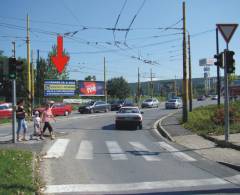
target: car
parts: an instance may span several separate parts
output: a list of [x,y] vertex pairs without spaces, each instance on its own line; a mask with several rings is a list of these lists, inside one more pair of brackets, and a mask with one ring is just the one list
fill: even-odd
[[79,113],[84,114],[82,113],[87,113],[102,112],[107,112],[111,110],[111,105],[103,101],[91,101],[89,102],[84,105],[79,107],[78,109]]
[[218,96],[216,95],[212,95],[211,100],[218,100]]
[[144,108],[149,108],[158,107],[159,105],[159,101],[155,98],[151,98],[144,100],[142,103],[141,107]]
[[124,100],[124,102],[122,106],[124,107],[129,106],[135,106],[134,102],[131,100]]
[[[70,104],[60,103],[52,103],[52,112],[54,116],[66,116],[70,114],[71,114],[72,110],[72,106]],[[45,109],[45,107],[38,107],[40,108],[35,108],[34,110],[34,114],[36,110],[37,111],[41,114]]]
[[200,95],[197,99],[198,101],[202,101],[206,100],[206,98],[203,94],[201,97]]
[[182,101],[178,99],[171,99],[165,103],[165,108],[168,109],[170,108],[171,110],[171,108],[176,109],[183,107],[182,106]]
[[110,105],[111,103],[111,109],[112,111],[117,110],[118,110],[123,106],[124,102],[124,100],[115,100],[111,101]]
[[10,103],[1,103],[0,106],[0,118],[11,118],[12,116],[12,104]]
[[120,129],[123,126],[130,126],[135,128],[136,130],[139,126],[139,129],[143,129],[142,128],[143,115],[142,117],[143,112],[140,112],[139,108],[137,107],[130,106],[128,107],[123,107],[117,112],[115,120],[115,127],[116,129]]

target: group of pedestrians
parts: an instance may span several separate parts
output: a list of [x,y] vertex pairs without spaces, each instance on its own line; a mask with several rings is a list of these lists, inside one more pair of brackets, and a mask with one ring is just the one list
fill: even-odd
[[[52,108],[50,103],[47,103],[45,109],[41,115],[41,117],[40,118],[40,114],[37,110],[34,114],[33,119],[34,127],[34,131],[32,135],[30,135],[31,140],[33,136],[36,136],[43,140],[44,139],[43,136],[46,130],[47,129],[48,129],[50,134],[50,138],[53,140],[54,138],[53,133],[53,129],[51,123],[52,121],[56,121],[53,114],[52,113]],[[26,134],[27,131],[26,114],[24,106],[24,100],[22,99],[17,102],[17,106],[16,115],[18,125],[17,130],[17,141],[27,141]],[[20,131],[23,130],[23,135],[21,140],[20,138]]]

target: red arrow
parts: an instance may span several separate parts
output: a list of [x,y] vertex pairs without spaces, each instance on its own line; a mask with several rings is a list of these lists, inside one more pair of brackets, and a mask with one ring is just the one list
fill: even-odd
[[63,37],[59,35],[57,38],[57,51],[56,56],[52,56],[51,58],[53,63],[56,67],[59,73],[60,74],[61,74],[63,70],[69,59],[69,56],[64,56],[63,53]]

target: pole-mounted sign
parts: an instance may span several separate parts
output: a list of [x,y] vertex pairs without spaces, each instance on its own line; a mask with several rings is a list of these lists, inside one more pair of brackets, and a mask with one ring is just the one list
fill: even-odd
[[233,66],[234,60],[233,58],[234,52],[228,50],[228,44],[230,41],[235,31],[238,26],[238,24],[216,24],[217,27],[221,33],[223,37],[226,42],[226,48],[222,54],[217,56],[218,55],[214,56],[217,57],[222,61],[216,65],[222,64],[224,67],[224,111],[224,128],[225,138],[225,142],[228,142],[229,136],[229,112],[229,100],[228,81],[228,73],[230,73],[234,71]]
[[235,31],[238,26],[238,24],[217,24],[217,27],[221,33],[223,37],[227,44],[228,42],[229,44],[229,42],[231,39]]

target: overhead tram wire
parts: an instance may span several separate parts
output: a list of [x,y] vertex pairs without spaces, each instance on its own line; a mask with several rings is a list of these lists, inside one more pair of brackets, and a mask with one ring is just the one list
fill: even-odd
[[143,1],[137,12],[134,16],[129,26],[128,25],[128,30],[126,31],[125,36],[124,44],[126,44],[127,46],[126,41],[127,37],[130,29],[133,23],[140,12],[144,5],[146,1],[147,0],[143,0]]
[[126,5],[127,1],[128,0],[125,0],[123,5],[118,16],[114,26],[113,35],[114,40],[114,44],[116,44],[116,40],[115,31],[116,28],[122,13]]

